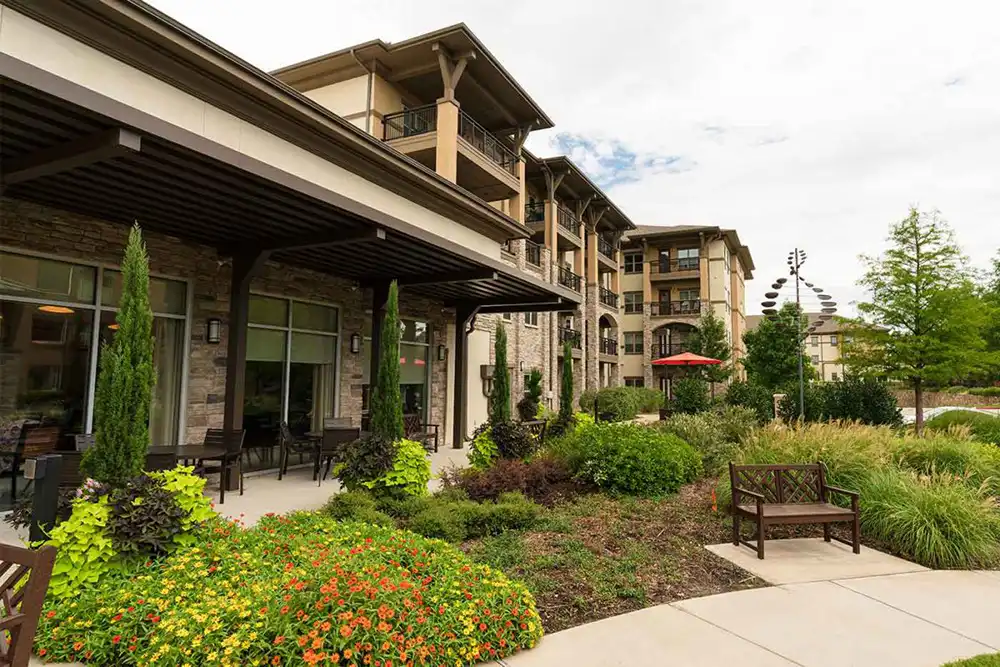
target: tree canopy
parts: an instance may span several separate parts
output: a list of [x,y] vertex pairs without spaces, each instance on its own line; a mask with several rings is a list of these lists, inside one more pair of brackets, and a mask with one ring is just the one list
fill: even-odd
[[798,358],[802,356],[805,379],[809,380],[815,374],[812,365],[802,352],[802,346],[805,324],[801,310],[795,303],[784,303],[775,315],[764,317],[756,328],[745,333],[743,338],[746,352],[743,362],[749,381],[764,387],[773,392],[798,382]]
[[698,355],[720,360],[722,364],[697,367],[705,380],[715,383],[723,382],[731,376],[732,372],[730,361],[732,347],[726,329],[724,321],[711,310],[707,310],[701,317],[697,329],[687,338],[688,350]]

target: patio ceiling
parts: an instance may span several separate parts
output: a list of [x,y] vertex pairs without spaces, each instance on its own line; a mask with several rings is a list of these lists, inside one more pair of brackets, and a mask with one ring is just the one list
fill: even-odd
[[[424,230],[251,159],[225,159],[224,149],[195,136],[28,66],[17,68],[5,61],[4,74],[16,70],[22,80],[0,77],[0,175],[5,195],[123,224],[139,221],[143,228],[216,248],[225,255],[255,248],[267,249],[276,261],[366,283],[398,279],[404,290],[446,302],[510,304],[567,302],[568,310],[576,306],[579,296]],[[103,104],[82,106],[69,100],[99,100]],[[170,129],[158,134],[148,128]]]

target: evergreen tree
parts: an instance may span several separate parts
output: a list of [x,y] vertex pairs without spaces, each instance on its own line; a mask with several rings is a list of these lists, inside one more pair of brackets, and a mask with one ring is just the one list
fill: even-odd
[[858,283],[867,289],[871,300],[857,303],[859,318],[848,327],[854,341],[845,348],[845,364],[859,375],[892,378],[905,382],[914,389],[916,413],[915,428],[919,435],[923,426],[923,391],[927,383],[939,384],[984,369],[989,361],[982,335],[987,314],[976,294],[973,276],[948,224],[937,213],[923,214],[912,207],[908,217],[890,227],[889,249],[879,257],[861,256],[868,270]]
[[721,360],[722,364],[697,367],[705,380],[714,383],[724,382],[732,375],[732,366],[728,363],[731,358],[731,345],[728,339],[724,321],[711,310],[707,310],[701,317],[697,328],[688,338],[688,350],[705,357]]
[[149,300],[148,255],[137,223],[130,231],[121,270],[122,290],[116,319],[117,327],[110,344],[102,346],[96,391],[94,420],[95,444],[82,456],[81,469],[86,475],[114,487],[121,487],[142,472],[149,443],[149,423],[151,400],[155,379],[153,360],[152,313]]
[[810,380],[814,375],[814,370],[810,361],[802,352],[802,343],[805,327],[801,310],[793,303],[785,303],[776,315],[763,317],[756,329],[746,332],[743,338],[746,350],[746,355],[743,360],[749,381],[758,384],[772,392],[798,382],[798,356],[802,355],[805,380]]
[[510,397],[510,378],[507,363],[507,338],[505,329],[502,322],[497,322],[495,338],[495,355],[492,383],[493,387],[489,403],[489,418],[492,424],[497,424],[510,421],[511,412]]
[[563,345],[563,371],[561,381],[560,393],[559,416],[561,422],[568,424],[573,414],[573,371],[572,350],[568,341]]
[[395,280],[390,284],[382,328],[378,375],[370,397],[371,428],[372,434],[391,442],[400,441],[404,436],[404,428],[400,387],[400,324],[398,312],[398,288]]

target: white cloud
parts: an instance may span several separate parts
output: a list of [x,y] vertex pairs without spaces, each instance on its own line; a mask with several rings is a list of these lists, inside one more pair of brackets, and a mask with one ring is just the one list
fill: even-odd
[[[941,209],[976,264],[984,266],[1000,244],[1000,67],[1000,7],[978,0],[880,0],[773,0],[569,1],[541,3],[511,0],[499,12],[497,4],[450,0],[436,2],[285,0],[278,9],[262,0],[153,0],[157,7],[266,70],[373,38],[396,40],[464,20],[551,116],[558,127],[531,136],[528,147],[549,154],[559,132],[593,142],[593,150],[577,150],[572,157],[611,187],[610,195],[638,224],[708,224],[737,228],[759,266],[747,298],[751,308],[783,269],[787,250],[797,244],[809,249],[809,275],[842,303],[858,297],[859,252],[878,252],[891,222],[905,216],[909,204]],[[616,179],[608,167],[618,148],[638,157],[627,178]]]

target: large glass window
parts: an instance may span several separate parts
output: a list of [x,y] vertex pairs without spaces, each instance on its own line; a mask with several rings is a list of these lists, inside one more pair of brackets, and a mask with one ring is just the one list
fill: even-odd
[[643,311],[643,291],[629,291],[624,293],[624,310],[625,314],[641,314]]
[[642,273],[643,269],[642,265],[643,261],[643,256],[641,252],[627,252],[623,254],[623,269],[625,274],[631,274]]
[[292,431],[299,434],[323,430],[323,420],[334,416],[336,401],[336,364],[338,345],[339,309],[330,306],[257,295],[250,295],[244,412],[244,420],[248,442],[262,444],[272,441],[277,435],[282,420],[287,421]]
[[688,270],[695,270],[699,268],[699,259],[700,253],[698,248],[677,249],[677,269],[681,271]]
[[[400,323],[400,388],[404,415],[417,415],[425,419],[428,415],[430,390],[429,357],[430,328],[427,322],[416,320],[402,319]],[[362,360],[363,388],[363,410],[368,411],[371,355],[370,320],[366,320]]]

